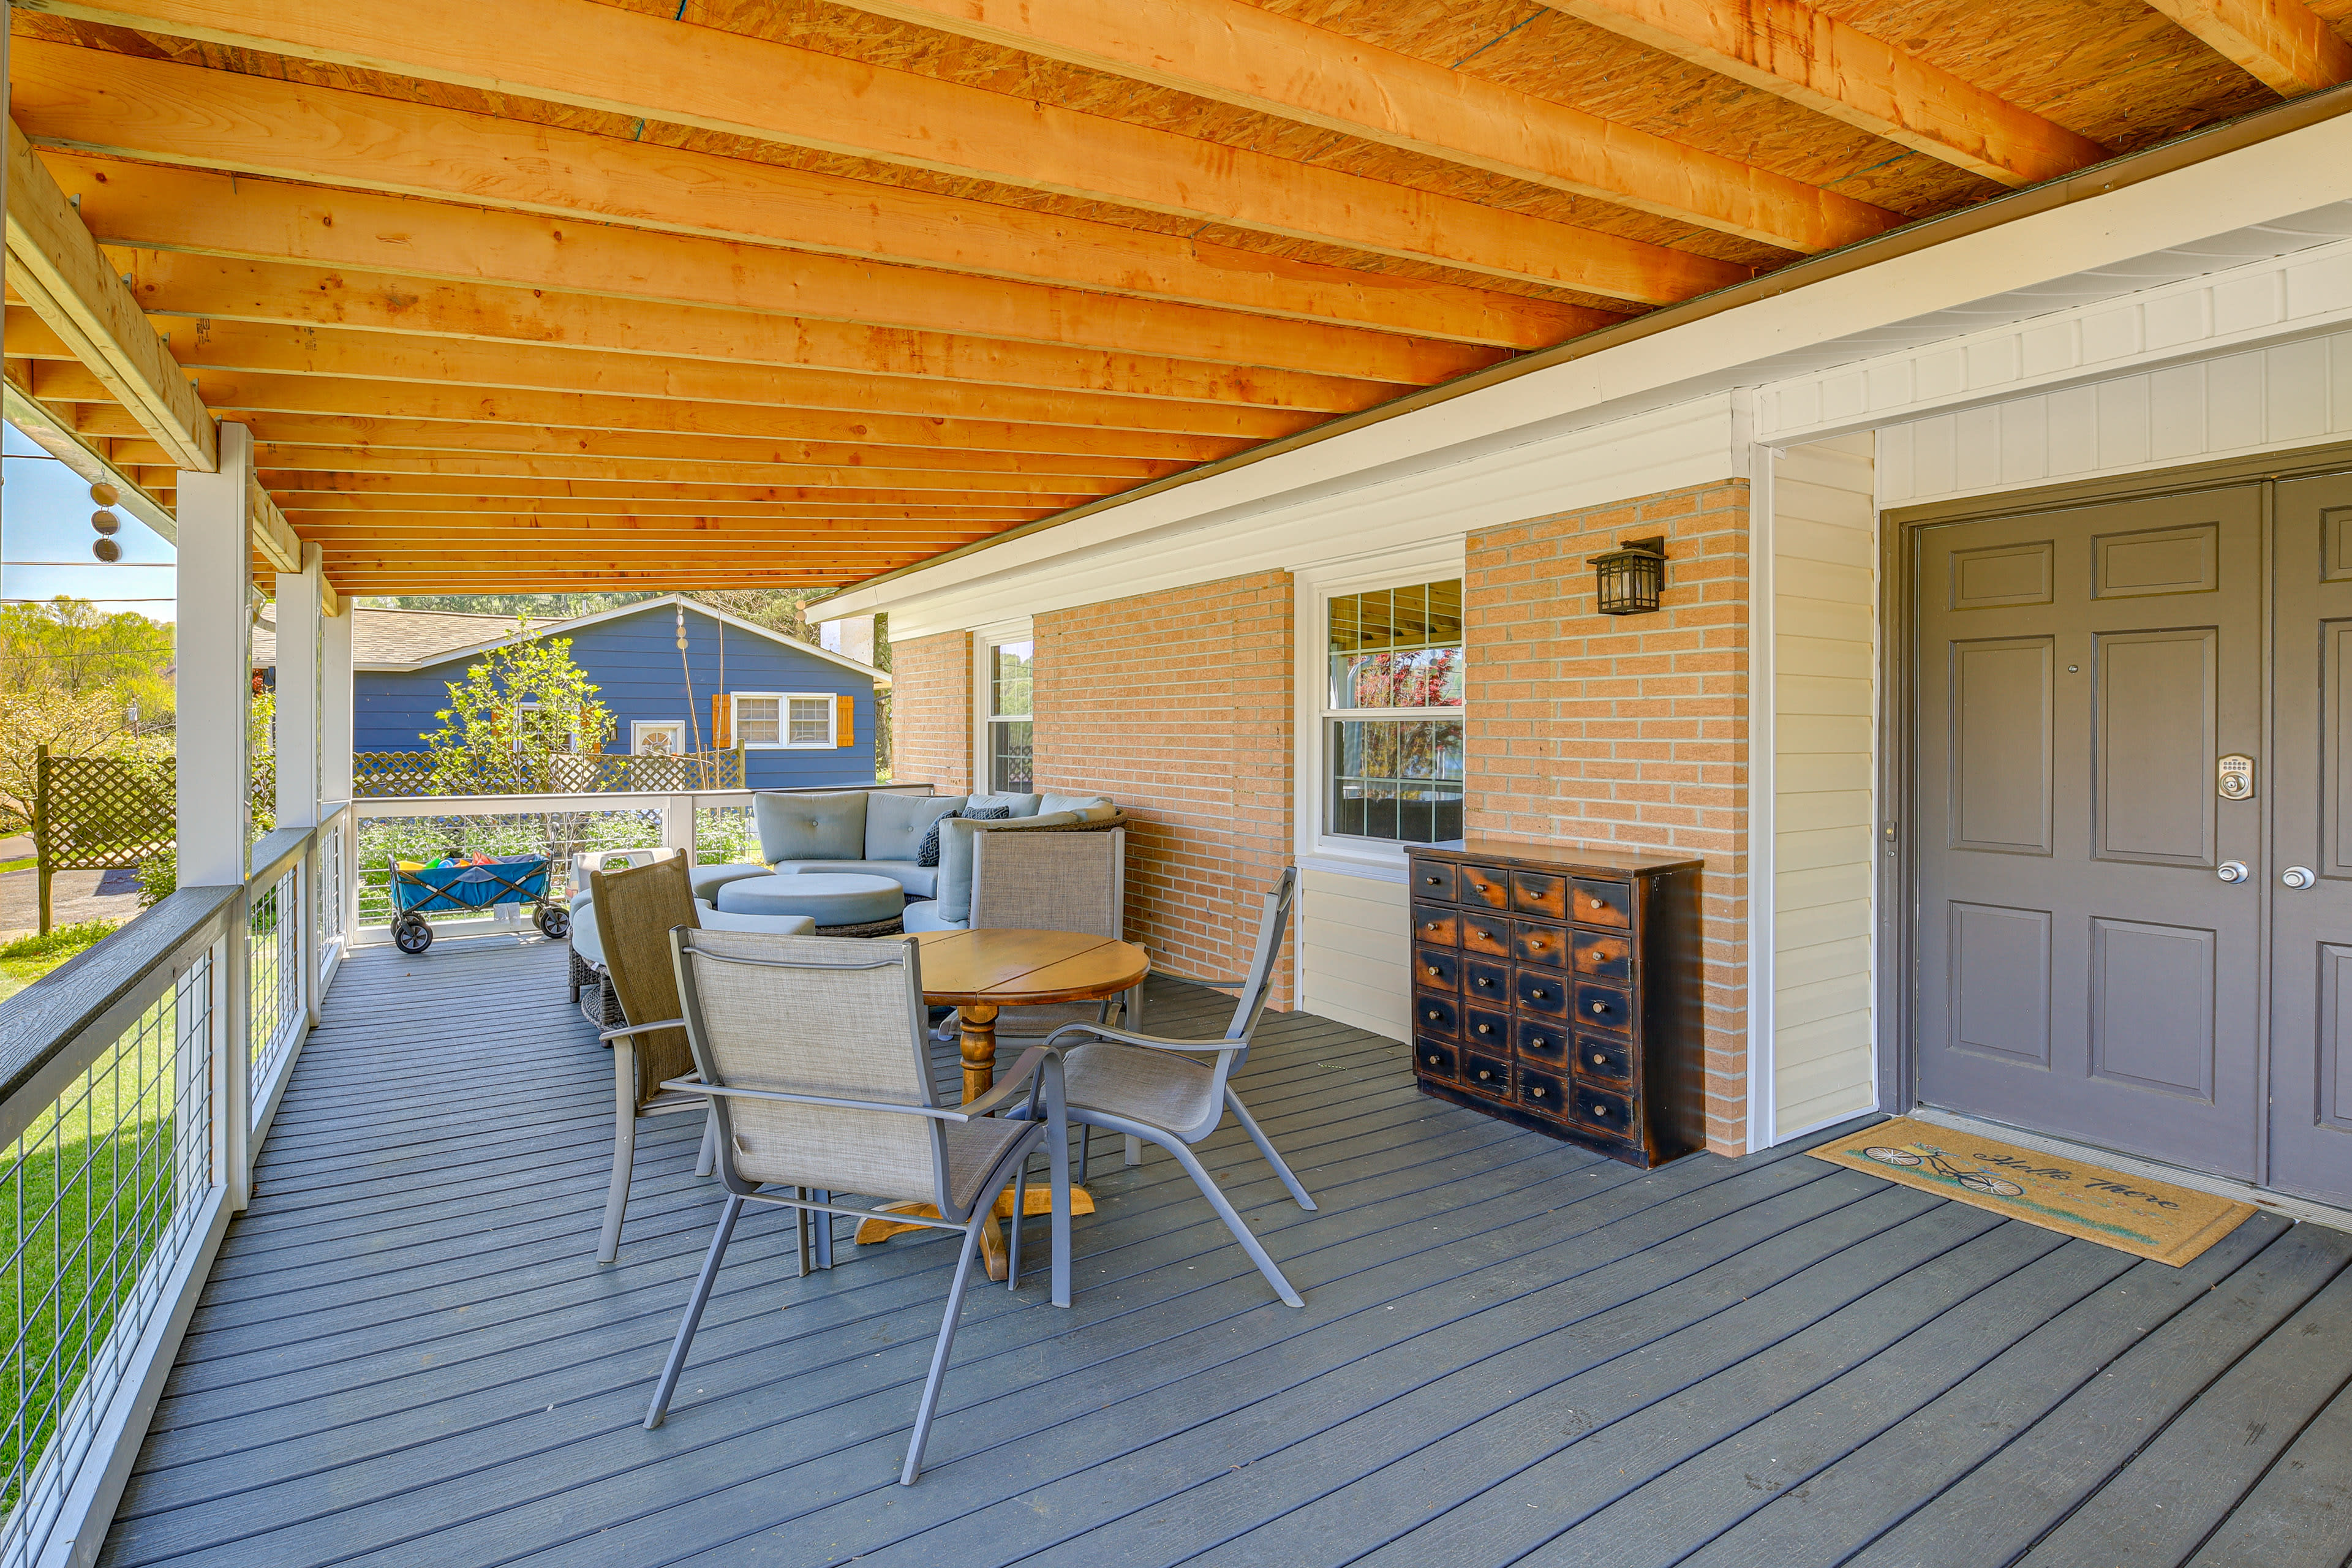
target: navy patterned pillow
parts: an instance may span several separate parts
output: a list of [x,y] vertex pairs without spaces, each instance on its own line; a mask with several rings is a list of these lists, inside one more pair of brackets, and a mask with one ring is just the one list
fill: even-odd
[[959,816],[972,820],[1008,820],[1012,812],[1010,806],[998,806],[950,812],[932,823],[919,849],[916,862],[919,866],[937,868],[940,861],[940,837],[942,824],[947,820]]

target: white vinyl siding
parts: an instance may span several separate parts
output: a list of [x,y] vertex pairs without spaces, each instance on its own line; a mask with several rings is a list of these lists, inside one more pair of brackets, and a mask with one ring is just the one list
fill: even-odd
[[1310,869],[1302,872],[1298,935],[1301,1008],[1310,1014],[1357,1026],[1395,1040],[1410,1039],[1410,961],[1408,889],[1404,882]]
[[1876,552],[1870,436],[1864,435],[1793,448],[1777,463],[1773,487],[1775,670],[1773,996],[1774,1137],[1782,1137],[1874,1106],[1874,934]]

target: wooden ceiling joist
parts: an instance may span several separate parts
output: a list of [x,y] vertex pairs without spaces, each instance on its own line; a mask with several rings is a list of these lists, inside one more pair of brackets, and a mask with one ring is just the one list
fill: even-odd
[[1735,5],[1713,0],[1541,0],[1553,9],[2005,184],[2021,187],[2105,159],[2105,147],[1964,80],[1800,0],[1748,0]]
[[2301,0],[2148,0],[2148,4],[2284,97],[2292,97],[2352,81],[2352,47]]
[[497,497],[575,498],[600,504],[620,501],[697,501],[724,507],[858,500],[912,504],[1035,505],[1054,509],[1078,504],[1121,487],[1115,482],[1087,489],[1067,479],[1054,480],[1014,476],[1013,482],[990,487],[976,482],[999,476],[968,476],[964,482],[945,486],[938,476],[879,471],[867,479],[828,474],[828,482],[787,486],[674,483],[653,476],[636,479],[597,479],[417,473],[392,470],[368,472],[272,468],[259,471],[262,483],[287,506],[314,506],[331,497],[446,497],[485,501]]
[[[1601,311],[1423,279],[1415,280],[1207,245],[1152,232],[722,159],[734,187],[684,200],[667,183],[678,172],[658,162],[621,183],[642,208],[619,210],[606,182],[551,169],[520,185],[500,160],[506,144],[478,145],[479,116],[403,115],[397,125],[371,125],[382,154],[362,166],[390,184],[358,189],[236,178],[252,138],[230,135],[159,100],[130,124],[114,123],[103,104],[55,84],[116,58],[22,39],[15,64],[22,103],[41,116],[26,133],[121,154],[99,159],[61,148],[44,153],[100,238],[230,255],[287,257],[412,276],[781,312],[797,308],[771,275],[786,264],[766,247],[787,243],[803,251],[1509,349],[1541,348],[1604,320]],[[318,110],[355,96],[234,78],[212,95],[290,136]],[[289,178],[332,183],[352,160],[281,147]],[[405,106],[362,97],[359,105],[378,119]],[[176,72],[152,82],[141,72],[140,90],[188,82]],[[126,165],[121,157],[143,157],[204,167]],[[705,234],[715,204],[735,227]],[[501,204],[495,198],[510,183],[532,203]]]
[[147,322],[134,299],[13,121],[7,126],[6,244],[10,285],[58,338],[72,349],[106,397],[123,409],[135,428],[165,448],[173,466],[208,472],[217,469],[217,434],[211,416]]
[[1176,90],[1800,252],[1817,252],[1868,237],[1904,220],[1888,210],[1528,93],[1507,85],[1361,42],[1239,0],[843,0],[863,11]]
[[[458,429],[478,424],[549,431],[559,439],[635,432],[730,443],[830,442],[887,453],[889,449],[972,449],[1071,455],[1094,454],[1192,461],[1210,460],[1244,448],[1247,440],[984,420],[851,415],[804,409],[751,409],[727,405],[651,401],[589,395],[489,391],[300,377],[207,375],[203,382],[205,395],[215,410],[251,425],[258,439],[266,430],[285,428],[285,416],[450,425]],[[110,405],[78,424],[94,435],[138,435]]]
[[791,315],[758,315],[575,295],[542,294],[532,287],[470,284],[335,267],[120,247],[108,251],[136,279],[139,303],[151,313],[579,346],[696,358],[795,363],[816,334],[802,331],[803,320],[913,334],[987,338],[1097,355],[1122,352],[1221,365],[1261,366],[1381,383],[1431,385],[1505,357],[1487,347],[1093,293],[910,271],[784,251],[747,258],[745,267]]
[[[1006,480],[1076,479],[1115,489],[1181,471],[1182,463],[1163,460],[978,451],[894,450],[886,464],[858,446],[797,443],[764,451],[730,443],[703,451],[545,450],[547,432],[525,440],[499,441],[499,426],[459,427],[379,423],[363,428],[281,426],[278,437],[256,438],[257,465],[264,469],[307,468],[632,479],[647,474],[686,482],[777,484],[838,482],[858,484],[877,474],[907,485],[930,479],[959,488],[979,475]],[[152,443],[118,443],[122,462],[152,460]],[[429,432],[444,445],[421,448],[412,437]]]
[[[1746,278],[1748,268],[1612,235],[942,79],[580,0],[345,0],[331,7],[308,0],[49,0],[50,9],[80,18],[721,133],[1163,214],[1646,304],[1664,303]],[[722,208],[702,165],[733,162],[638,143],[490,120],[482,134],[502,128],[535,171],[567,163],[609,174],[616,158],[632,152],[667,153],[676,195]],[[202,83],[181,80],[174,94],[219,119]],[[215,78],[222,73],[152,65],[148,72]],[[345,142],[371,163],[378,149]],[[337,183],[386,188],[358,177]]]
[[[240,323],[174,322],[168,342],[182,368],[195,374],[214,406],[226,406],[209,389],[213,374],[360,384],[391,383],[512,392],[579,393],[658,404],[681,403],[1056,425],[1249,439],[1274,438],[1318,422],[1314,412],[1170,400],[1087,395],[910,378],[724,365],[588,352],[398,338],[378,333],[324,332]],[[72,361],[37,363],[32,384],[37,396],[86,400],[90,374]]]

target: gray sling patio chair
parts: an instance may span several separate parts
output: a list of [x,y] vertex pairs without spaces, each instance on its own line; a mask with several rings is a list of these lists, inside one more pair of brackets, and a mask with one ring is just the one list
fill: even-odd
[[686,859],[675,856],[634,867],[593,871],[588,878],[592,904],[606,962],[604,974],[623,1015],[623,1026],[603,1029],[599,1037],[613,1048],[615,1087],[614,1161],[597,1255],[599,1264],[614,1262],[634,1173],[635,1130],[639,1118],[691,1112],[706,1117],[704,1142],[696,1174],[710,1173],[716,1136],[707,1097],[669,1081],[689,1078],[694,1065],[680,1016],[668,935],[671,927],[698,924]]
[[[974,836],[971,929],[1018,929],[1060,931],[1123,940],[1125,829],[1117,828],[1102,833],[981,833]],[[1141,1029],[1141,985],[1103,1001],[1003,1008],[995,1026],[1000,1047],[1036,1043],[1070,1022],[1117,1024],[1130,1029]]]
[[[662,1424],[733,1231],[747,1203],[770,1203],[816,1215],[844,1214],[961,1231],[962,1241],[899,1482],[911,1486],[919,1474],[976,1247],[1001,1190],[1013,1185],[1018,1215],[1029,1157],[1045,1145],[1052,1190],[1052,1299],[1057,1307],[1070,1303],[1069,1172],[1060,1055],[1035,1047],[982,1099],[963,1105],[940,1104],[930,1071],[918,944],[911,940],[839,939],[679,929],[672,935],[685,1020],[701,1091],[716,1104],[718,1169],[727,1194],[715,1234],[646,1418],[648,1430]],[[814,1191],[933,1204],[940,1218],[876,1212],[804,1194]],[[1009,1232],[1008,1288],[1020,1286],[1020,1226]],[[997,1118],[1025,1097],[1024,1116]]]
[[1302,1300],[1192,1150],[1215,1130],[1228,1109],[1301,1207],[1314,1211],[1314,1202],[1231,1087],[1230,1079],[1243,1064],[1271,991],[1297,884],[1297,869],[1286,868],[1265,898],[1253,963],[1223,1037],[1212,1039],[1166,1038],[1100,1024],[1076,1023],[1055,1031],[1047,1044],[1064,1048],[1067,1118],[1073,1123],[1111,1129],[1165,1149],[1180,1163],[1285,1304],[1303,1308]]

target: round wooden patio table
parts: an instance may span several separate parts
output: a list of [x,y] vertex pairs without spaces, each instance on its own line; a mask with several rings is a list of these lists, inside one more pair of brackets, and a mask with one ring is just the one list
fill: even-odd
[[[918,933],[925,999],[933,1005],[952,1005],[958,1008],[965,1102],[978,1099],[992,1088],[997,1020],[1001,1009],[1115,996],[1141,983],[1151,971],[1148,953],[1140,946],[1111,939],[1065,931],[1012,929]],[[982,1228],[982,1246],[990,1278],[1003,1280],[1007,1268],[1002,1235],[993,1220]],[[856,1239],[863,1245],[918,1227],[869,1219],[860,1224]],[[1050,1189],[1042,1185],[1030,1189],[1024,1207],[1031,1213],[1045,1213],[1051,1201]],[[1073,1186],[1073,1213],[1093,1212],[1091,1194]],[[999,1216],[1010,1218],[1010,1189],[998,1202]]]

